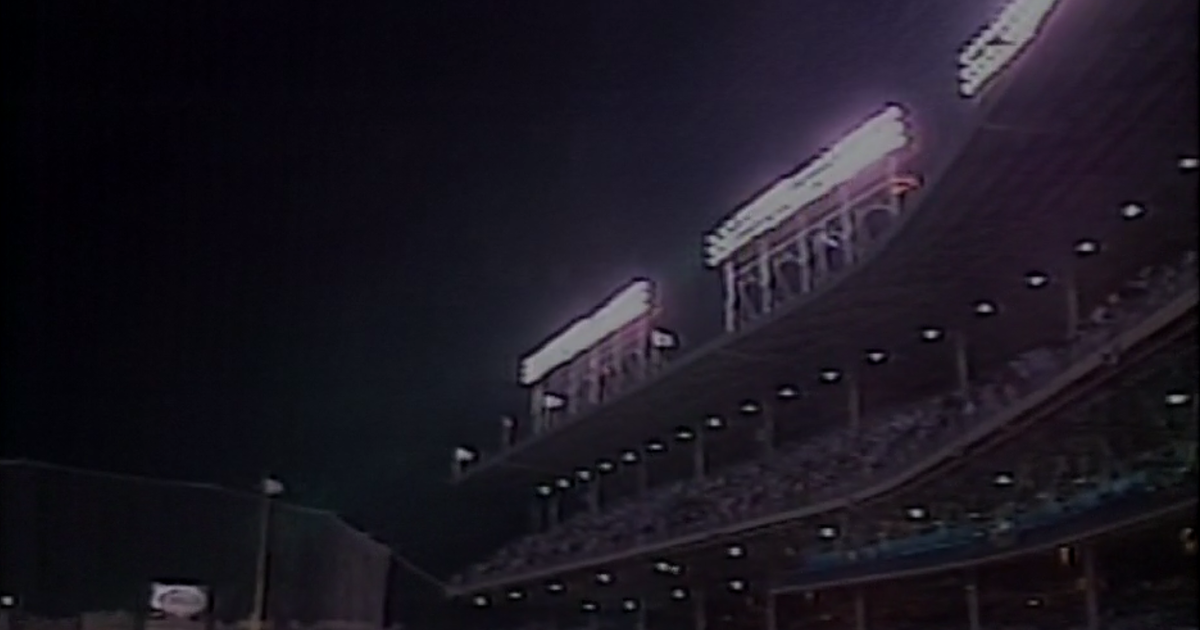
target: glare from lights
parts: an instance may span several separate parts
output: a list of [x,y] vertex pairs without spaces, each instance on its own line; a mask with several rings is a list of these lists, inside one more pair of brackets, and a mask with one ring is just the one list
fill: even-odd
[[540,496],[544,497],[549,496],[553,493],[553,488],[548,484],[539,484],[536,488],[536,493]]
[[746,401],[742,403],[740,408],[741,412],[745,414],[753,414],[758,412],[759,408],[758,404],[752,401]]
[[731,591],[736,592],[740,592],[745,590],[746,586],[746,581],[739,579],[733,579],[728,582],[728,586]]
[[478,453],[472,448],[465,446],[460,446],[455,448],[453,455],[454,461],[459,464],[465,464],[475,462],[478,458]]
[[925,518],[927,516],[927,512],[923,507],[913,506],[915,507],[910,507],[906,510],[906,514],[910,519],[917,520]]
[[886,361],[887,357],[886,351],[878,350],[871,350],[866,353],[866,358],[867,362],[873,365],[879,365]]
[[1075,253],[1082,256],[1098,253],[1100,246],[1097,241],[1090,239],[1084,239],[1077,242],[1074,247]]
[[1013,0],[1001,11],[1000,15],[968,42],[960,52],[958,78],[960,95],[969,98],[979,93],[989,81],[1010,65],[1038,35],[1045,20],[1054,7],[1056,0]]
[[612,461],[605,459],[607,460],[600,460],[597,464],[597,470],[602,473],[607,473],[611,472],[615,469],[615,465]]
[[686,589],[678,587],[672,589],[669,596],[674,600],[679,601],[683,600],[687,598],[688,594]]
[[728,546],[726,553],[727,557],[732,558],[741,558],[745,556],[745,549],[740,545],[734,545]]
[[839,185],[851,179],[876,162],[909,144],[911,139],[902,107],[889,104],[881,111],[849,133],[827,150],[821,153],[792,175],[787,176],[738,210],[705,239],[705,260],[709,267],[718,267],[749,242],[778,226],[804,208],[823,197]]
[[524,595],[522,591],[514,589],[514,590],[509,591],[508,596],[509,599],[514,601],[521,600]]
[[635,280],[587,316],[578,319],[564,330],[522,359],[520,366],[520,384],[532,385],[557,368],[569,362],[621,328],[651,312],[652,308],[653,284],[646,280]]
[[542,408],[549,411],[560,410],[566,406],[566,401],[565,397],[552,393],[545,393],[542,398]]
[[0,608],[14,608],[16,604],[16,598],[12,595],[5,594],[0,596]]
[[987,316],[994,315],[997,311],[997,306],[992,302],[984,300],[981,300],[974,305],[974,311],[976,315],[983,316]]
[[993,483],[997,486],[1004,487],[1013,485],[1014,481],[1015,481],[1012,475],[1008,473],[999,473],[994,476]]
[[586,469],[580,469],[576,471],[576,478],[583,482],[589,482],[592,478],[592,474],[590,470]]
[[611,573],[605,572],[601,572],[596,574],[595,578],[597,583],[605,585],[612,583],[614,578]]
[[546,585],[546,590],[551,593],[561,593],[565,591],[565,586],[563,583],[555,581],[557,582],[551,582]]
[[1134,203],[1130,203],[1123,205],[1120,211],[1121,217],[1128,220],[1136,219],[1142,216],[1146,213],[1145,207],[1140,204]]
[[659,350],[668,350],[677,347],[678,343],[677,337],[673,333],[659,329],[651,331],[650,343],[652,347]]
[[724,423],[723,419],[719,416],[709,416],[705,421],[705,426],[710,429],[718,429],[723,427]]
[[685,427],[681,427],[676,430],[675,435],[677,440],[682,441],[690,441],[695,437],[695,433],[690,429]]
[[571,483],[570,479],[566,478],[560,478],[556,480],[555,485],[560,489],[567,489],[571,487]]
[[639,459],[637,452],[632,450],[628,450],[623,452],[621,456],[621,460],[623,463],[630,464],[636,463]]
[[1180,170],[1188,171],[1197,170],[1200,166],[1200,158],[1188,156],[1190,157],[1181,157],[1178,163]]
[[837,535],[837,530],[832,526],[824,526],[819,529],[819,536],[823,539],[834,539]]
[[780,399],[790,400],[799,397],[799,390],[793,386],[787,385],[779,387],[777,394]]
[[646,448],[647,452],[656,453],[661,452],[665,450],[665,446],[662,441],[657,440],[653,440],[647,443]]
[[1042,603],[1040,599],[1035,597],[1026,599],[1026,607],[1039,607]]
[[923,341],[931,342],[940,340],[943,336],[943,331],[937,328],[931,327],[925,327],[920,332],[920,336]]
[[664,560],[660,560],[653,563],[654,571],[661,574],[670,575],[678,575],[682,574],[683,569],[682,565],[677,564]]
[[581,607],[582,611],[590,613],[598,610],[598,605],[595,601],[586,600],[581,603]]
[[488,598],[484,595],[475,595],[472,600],[474,606],[479,607],[487,607],[490,603]]
[[821,370],[820,375],[820,380],[825,383],[835,383],[841,378],[841,371],[830,368]]
[[633,599],[625,599],[622,603],[622,607],[624,611],[631,612],[635,611],[639,608],[637,600]]
[[1181,392],[1171,392],[1166,395],[1165,402],[1168,406],[1181,406],[1186,404],[1191,400],[1191,396],[1189,394]]
[[1049,278],[1047,274],[1040,272],[1028,272],[1025,277],[1025,284],[1030,288],[1041,288],[1045,286],[1049,283]]

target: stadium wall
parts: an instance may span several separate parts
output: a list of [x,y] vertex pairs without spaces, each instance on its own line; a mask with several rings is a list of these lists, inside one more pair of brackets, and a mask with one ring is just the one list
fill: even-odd
[[[17,596],[17,611],[27,618],[79,618],[98,611],[127,611],[138,616],[145,609],[149,583],[157,580],[203,583],[211,588],[213,616],[220,623],[248,619],[253,606],[262,500],[259,496],[198,484],[176,483],[88,472],[25,462],[0,462],[0,591]],[[275,502],[272,510],[266,616],[273,626],[347,625],[382,628],[390,557],[388,548],[348,526],[334,514]]]

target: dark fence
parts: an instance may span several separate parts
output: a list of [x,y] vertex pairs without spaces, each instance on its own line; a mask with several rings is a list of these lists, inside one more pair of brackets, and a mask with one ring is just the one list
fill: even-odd
[[[211,587],[214,618],[225,622],[248,618],[253,607],[262,508],[261,497],[206,485],[178,483],[88,472],[26,462],[0,462],[0,592],[16,596],[18,611],[31,616],[66,618],[96,611],[144,611],[148,584],[155,581],[187,581]],[[272,506],[266,615],[275,627],[336,621],[382,627],[390,556],[388,548],[343,523],[335,514],[277,503]]]

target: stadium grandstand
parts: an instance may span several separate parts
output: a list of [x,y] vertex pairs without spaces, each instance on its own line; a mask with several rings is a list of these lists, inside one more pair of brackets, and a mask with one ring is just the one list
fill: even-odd
[[523,360],[520,381],[530,392],[529,417],[504,420],[498,450],[459,449],[452,458],[458,484],[518,484],[529,489],[533,531],[453,578],[446,594],[460,607],[462,628],[852,628],[859,630],[979,628],[1196,629],[1195,517],[1198,386],[1196,347],[1197,247],[1197,4],[1192,1],[1012,0],[977,33],[965,33],[956,87],[972,111],[970,132],[935,144],[923,140],[938,123],[899,103],[883,105],[837,143],[745,204],[706,239],[705,262],[722,280],[725,335],[684,353],[660,322],[651,282],[636,281]]
[[181,585],[203,588],[208,602],[207,621],[213,624],[237,624],[254,617],[256,593],[262,592],[261,618],[275,627],[383,628],[391,550],[329,512],[288,504],[264,494],[232,491],[214,486],[110,474],[23,461],[2,461],[0,471],[0,592],[6,599],[2,619],[15,630],[42,628],[91,626],[86,620],[115,613],[132,625],[110,622],[103,624],[111,629],[141,627],[148,612],[152,584]]

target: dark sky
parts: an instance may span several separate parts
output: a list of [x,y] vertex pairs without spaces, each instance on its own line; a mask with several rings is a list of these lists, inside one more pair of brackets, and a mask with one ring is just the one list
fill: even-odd
[[500,413],[519,411],[523,399],[514,379],[517,355],[636,274],[662,282],[668,321],[693,340],[713,332],[719,313],[718,280],[700,266],[700,236],[736,204],[891,99],[910,106],[929,130],[954,113],[954,51],[996,4],[981,0],[637,1],[177,2],[42,2],[5,6],[4,239],[3,454],[104,469],[247,486],[266,468],[286,479],[294,500],[330,507],[438,570],[460,563],[485,536],[462,521],[500,507],[499,498],[443,487],[449,449],[458,441],[491,442]]

